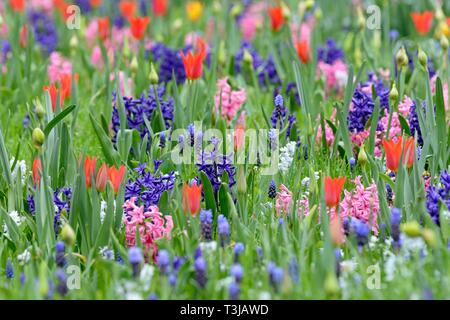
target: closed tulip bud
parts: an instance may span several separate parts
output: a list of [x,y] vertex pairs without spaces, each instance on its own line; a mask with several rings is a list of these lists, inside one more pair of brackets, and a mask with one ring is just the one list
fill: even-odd
[[183,24],[182,20],[178,18],[179,19],[175,19],[172,25],[173,31],[177,31],[181,28]]
[[364,166],[368,163],[368,159],[365,149],[363,144],[360,148],[358,155],[358,164],[362,165],[360,166]]
[[123,55],[125,59],[128,59],[130,57],[131,51],[129,46],[129,42],[128,37],[125,37],[123,43]]
[[105,190],[107,181],[108,179],[108,166],[105,164],[103,164],[100,168],[97,174],[96,181],[96,187],[97,191],[102,192]]
[[237,180],[237,184],[238,192],[244,194],[246,194],[247,190],[247,185],[245,172],[243,167],[241,165],[241,167],[239,170]]
[[70,227],[69,223],[65,223],[61,231],[61,238],[65,243],[68,247],[70,247],[75,243],[75,239],[76,239],[75,233],[71,226]]
[[133,73],[136,73],[138,71],[139,67],[138,61],[136,56],[134,56],[131,61],[130,66],[130,68]]
[[436,19],[440,21],[441,20],[445,19],[445,15],[441,8],[437,8],[435,13]]
[[417,237],[421,235],[421,227],[417,221],[411,221],[401,225],[401,230],[407,235],[411,237]]
[[305,3],[305,9],[308,10],[312,9],[314,7],[315,1],[313,0],[306,0]]
[[233,6],[230,12],[230,15],[234,18],[238,16],[242,11],[242,9],[243,9],[241,4],[237,4]]
[[159,78],[155,68],[153,64],[154,63],[151,63],[150,68],[150,74],[149,76],[150,84],[155,85],[157,85],[159,82]]
[[314,12],[314,17],[317,19],[315,20],[320,20],[323,16],[323,12],[319,6]]
[[395,83],[393,83],[392,87],[389,94],[389,99],[393,102],[397,101],[399,94]]
[[248,50],[244,49],[243,60],[244,63],[251,68],[253,67],[253,58],[251,54],[250,54]]
[[78,45],[79,43],[78,39],[76,35],[73,35],[71,38],[69,43],[70,47],[71,50],[75,50],[78,49]]
[[45,135],[43,131],[39,128],[35,128],[32,133],[32,139],[33,145],[37,148],[39,148],[44,144],[45,140]]
[[291,11],[287,5],[283,2],[281,2],[281,5],[283,16],[286,20],[289,20],[291,17],[292,16]]
[[324,286],[325,292],[327,295],[328,296],[334,296],[338,294],[339,292],[339,285],[335,275],[333,272],[329,272],[325,280]]
[[362,10],[358,10],[357,19],[358,26],[360,30],[363,30],[365,27],[366,23],[365,18],[363,14]]
[[418,58],[419,62],[423,68],[427,69],[428,58],[425,52],[420,48],[419,49],[418,54]]
[[440,24],[440,30],[444,36],[448,37],[450,34],[450,28],[449,24],[445,21],[442,21]]
[[218,55],[218,59],[219,63],[223,65],[224,64],[226,63],[226,52],[225,45],[224,41],[221,41],[219,47]]
[[219,1],[214,1],[212,6],[212,10],[214,14],[220,13],[222,9],[221,2]]
[[36,109],[35,111],[38,118],[41,119],[43,118],[45,114],[45,110],[40,100],[38,99],[36,99],[35,105]]
[[440,41],[440,45],[444,51],[448,51],[447,50],[449,46],[449,42],[446,36],[442,35]]
[[399,50],[396,55],[396,61],[397,65],[399,68],[404,67],[408,65],[408,56],[407,56],[405,48],[402,46]]
[[437,244],[437,240],[435,232],[432,230],[427,228],[422,231],[422,236],[424,240],[429,246],[433,247]]

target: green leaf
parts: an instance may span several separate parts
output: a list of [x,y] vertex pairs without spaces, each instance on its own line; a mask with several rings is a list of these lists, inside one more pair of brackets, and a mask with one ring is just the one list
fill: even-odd
[[76,107],[75,105],[68,106],[70,107],[65,108],[47,124],[43,131],[46,137],[47,136],[48,136],[52,129],[61,121],[73,111],[74,111]]
[[90,112],[89,117],[92,125],[101,145],[103,153],[108,163],[115,165],[117,168],[120,164],[120,156],[116,150],[114,149],[110,139],[109,138],[100,126],[91,113]]
[[216,212],[216,203],[214,193],[211,182],[207,176],[204,172],[201,172],[201,178],[203,189],[206,208],[212,210],[213,214],[214,216]]

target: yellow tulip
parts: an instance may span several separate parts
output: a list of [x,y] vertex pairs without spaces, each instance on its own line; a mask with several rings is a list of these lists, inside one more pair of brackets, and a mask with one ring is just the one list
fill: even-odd
[[187,17],[188,15],[189,20],[194,21],[195,21],[199,20],[202,14],[203,10],[203,6],[201,2],[199,1],[189,1],[186,5]]

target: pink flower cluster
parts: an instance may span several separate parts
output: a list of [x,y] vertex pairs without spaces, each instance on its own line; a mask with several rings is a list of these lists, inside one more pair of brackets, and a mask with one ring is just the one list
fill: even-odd
[[[344,190],[344,198],[340,204],[340,216],[342,220],[347,217],[353,217],[367,223],[372,227],[372,231],[376,234],[378,233],[378,227],[377,218],[380,210],[377,187],[374,182],[370,186],[366,187],[361,183],[361,176],[357,176],[353,181],[356,185],[356,188],[352,191]],[[335,212],[331,214],[331,219],[334,219]]]
[[55,83],[58,81],[60,81],[63,75],[72,75],[72,65],[70,61],[62,56],[61,54],[55,51],[50,54],[49,60],[49,64],[47,68],[47,72],[50,83]]
[[251,41],[256,34],[258,28],[262,27],[264,19],[264,13],[266,9],[266,6],[264,2],[256,2],[248,7],[248,8],[245,12],[241,17],[239,23],[242,34],[245,41]]
[[147,253],[152,253],[154,259],[156,257],[158,248],[156,242],[159,239],[166,238],[170,238],[170,234],[173,227],[173,221],[170,215],[163,216],[163,215],[159,210],[157,206],[150,206],[146,212],[143,206],[138,206],[135,204],[136,198],[134,197],[125,202],[123,206],[125,211],[124,222],[126,230],[126,242],[129,248],[136,245],[136,233],[139,231],[140,239]]
[[328,64],[323,61],[318,61],[316,72],[317,78],[321,78],[323,74],[325,81],[325,93],[327,97],[332,91],[336,91],[338,95],[342,94],[344,88],[346,84],[348,75],[347,66],[344,62],[340,60],[336,60],[332,64]]
[[[227,82],[228,78],[227,77],[219,79],[217,83],[217,91],[215,97],[215,109],[217,113],[221,109],[221,116],[225,118],[229,124],[234,118],[246,99],[246,92],[244,89],[236,90],[232,90],[231,86]],[[245,116],[245,112],[240,112],[239,123],[243,123]]]
[[277,214],[278,216],[282,213],[286,215],[290,212],[290,207],[292,200],[292,193],[284,184],[280,184],[280,192],[277,192],[276,201],[275,207],[276,207]]

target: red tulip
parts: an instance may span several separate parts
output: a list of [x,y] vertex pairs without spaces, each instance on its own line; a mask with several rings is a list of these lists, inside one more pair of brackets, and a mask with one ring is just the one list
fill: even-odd
[[34,185],[38,185],[40,182],[40,171],[42,171],[42,166],[40,158],[35,158],[32,165],[32,178]]
[[150,22],[150,17],[135,17],[129,19],[131,26],[131,33],[135,39],[139,40],[143,39],[145,35],[145,31],[147,27]]
[[85,175],[86,185],[89,189],[91,186],[91,176],[93,176],[95,172],[96,163],[96,159],[95,155],[91,160],[90,155],[86,156],[84,164],[84,169]]
[[193,54],[191,50],[188,52],[187,56],[181,51],[180,53],[182,58],[185,70],[186,76],[189,80],[195,80],[201,77],[202,73],[202,66],[203,62],[206,57],[206,45],[203,39],[199,37],[197,40],[197,53]]
[[339,177],[334,179],[330,177],[325,177],[324,185],[325,193],[325,201],[327,206],[330,207],[335,207],[339,204],[340,196],[343,187],[345,183],[346,179],[345,177]]
[[309,62],[310,60],[310,51],[309,44],[307,40],[303,40],[296,43],[296,47],[298,56],[301,62],[305,64]]
[[53,84],[49,86],[44,86],[43,89],[44,91],[48,91],[50,95],[50,96],[52,107],[53,112],[55,111],[56,105],[56,101],[58,93],[58,90],[54,84]]
[[392,140],[383,140],[382,143],[384,147],[386,156],[386,166],[391,170],[395,172],[398,170],[399,163],[402,156],[402,147],[403,149],[403,164],[409,168],[413,165],[414,159],[414,140],[412,137],[408,138],[405,143],[403,148],[403,138],[400,136],[397,140],[397,144]]
[[202,185],[198,186],[195,182],[190,187],[187,183],[183,186],[182,199],[182,204],[183,208],[186,213],[190,212],[192,216],[194,216],[198,213],[200,209],[201,199]]
[[108,38],[109,34],[109,25],[110,27],[109,17],[104,17],[102,18],[98,18],[97,22],[98,26],[98,34],[100,39],[104,41],[105,40]]
[[152,0],[152,4],[153,12],[155,16],[163,16],[166,14],[168,5],[168,0]]
[[102,0],[90,0],[90,5],[95,8],[99,7],[102,3]]
[[426,11],[422,13],[417,12],[413,12],[411,13],[411,17],[415,26],[417,32],[421,34],[425,34],[429,32],[431,28],[433,17],[433,12],[429,11]]
[[136,4],[134,1],[128,0],[121,0],[119,4],[119,8],[122,16],[123,16],[128,19],[132,18],[135,14],[136,10]]
[[23,25],[21,28],[20,32],[19,41],[21,47],[24,48],[25,48],[27,43],[28,31],[26,25]]
[[108,166],[105,164],[103,164],[100,168],[97,174],[96,179],[96,187],[97,191],[102,192],[105,190],[107,181],[108,181]]
[[268,10],[268,14],[270,18],[271,22],[271,26],[273,31],[278,31],[280,30],[284,23],[284,17],[282,7],[278,6],[279,7],[269,7]]
[[9,2],[11,7],[13,11],[20,12],[22,12],[25,8],[25,0],[10,0]]
[[121,165],[118,169],[113,166],[110,167],[108,172],[109,178],[109,182],[110,180],[112,184],[114,189],[114,191],[117,195],[118,192],[126,169],[124,165]]

